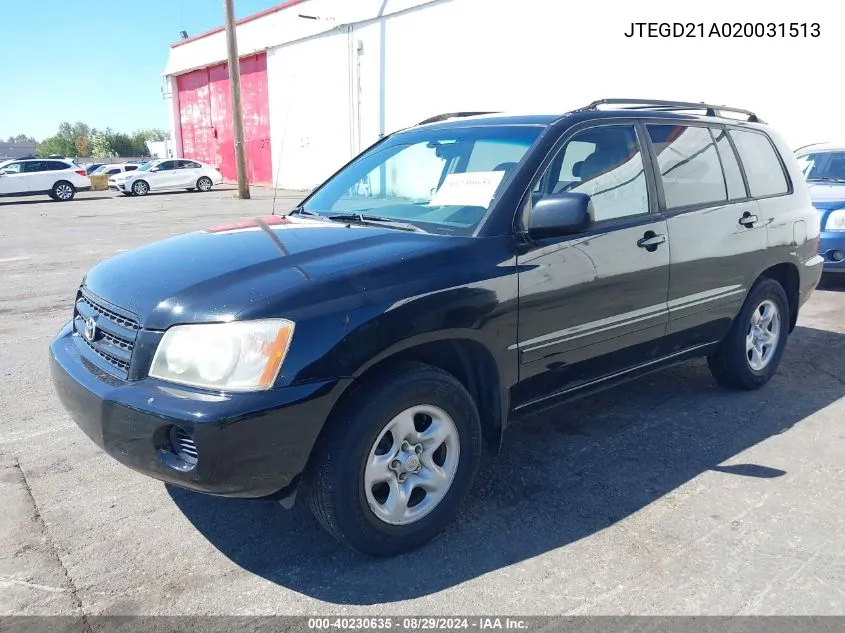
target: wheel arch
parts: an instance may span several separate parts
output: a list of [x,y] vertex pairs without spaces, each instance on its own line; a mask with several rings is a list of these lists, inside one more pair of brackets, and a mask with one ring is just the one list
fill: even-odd
[[799,299],[800,277],[798,266],[793,262],[782,262],[771,266],[762,272],[758,279],[763,278],[768,278],[778,282],[782,287],[786,293],[790,315],[789,328],[790,333],[794,330],[797,320],[799,309]]
[[317,443],[334,428],[338,413],[355,394],[378,383],[380,377],[390,373],[403,364],[411,362],[423,363],[440,369],[454,376],[468,391],[478,410],[485,447],[488,452],[495,455],[500,449],[508,404],[507,391],[502,385],[500,371],[493,353],[482,343],[470,337],[455,336],[433,340],[410,342],[381,354],[364,365],[353,374],[353,380],[335,402],[329,415],[318,436]]

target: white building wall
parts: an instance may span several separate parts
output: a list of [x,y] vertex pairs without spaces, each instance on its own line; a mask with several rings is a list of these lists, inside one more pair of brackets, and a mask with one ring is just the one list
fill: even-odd
[[[845,139],[845,118],[819,115],[818,93],[811,91],[815,61],[839,58],[834,17],[826,3],[804,3],[799,20],[821,23],[821,38],[624,38],[632,21],[704,22],[708,30],[711,22],[789,22],[797,19],[792,0],[712,0],[706,3],[681,3],[665,0],[575,3],[547,0],[310,0],[239,26],[239,49],[243,55],[267,49],[272,145],[279,187],[312,187],[380,136],[444,111],[485,110],[562,112],[605,96],[642,97],[723,103],[752,109],[780,130],[793,147],[810,142]],[[226,59],[223,32],[172,49],[167,73],[179,73]],[[839,104],[845,96],[845,82],[825,82],[824,103]],[[299,13],[317,16],[320,20],[299,19]]]

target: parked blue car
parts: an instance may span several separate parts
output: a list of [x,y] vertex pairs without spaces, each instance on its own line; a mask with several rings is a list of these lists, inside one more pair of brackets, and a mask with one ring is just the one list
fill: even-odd
[[802,148],[795,152],[805,174],[813,204],[820,212],[822,229],[819,252],[824,258],[823,273],[838,273],[845,276],[845,145],[818,144]]

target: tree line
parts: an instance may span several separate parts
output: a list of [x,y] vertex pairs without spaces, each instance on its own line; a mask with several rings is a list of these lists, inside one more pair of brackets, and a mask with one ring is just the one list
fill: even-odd
[[104,158],[111,157],[148,156],[150,153],[145,141],[161,141],[169,139],[169,134],[163,130],[154,128],[137,130],[130,134],[115,132],[108,127],[102,130],[94,128],[82,122],[73,123],[65,122],[60,125],[56,134],[37,143],[34,138],[24,134],[8,137],[8,143],[36,143],[36,156],[60,155],[66,157],[87,157]]

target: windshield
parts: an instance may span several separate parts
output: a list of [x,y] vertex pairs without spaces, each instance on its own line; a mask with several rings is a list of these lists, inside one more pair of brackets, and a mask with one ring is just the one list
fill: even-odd
[[106,167],[107,166],[103,165],[99,167],[97,167],[92,173],[91,171],[90,175],[95,175],[103,173],[105,171]]
[[137,171],[147,171],[157,164],[157,161],[150,161],[143,164],[139,167],[138,167]]
[[822,152],[803,156],[798,159],[802,170],[805,176],[808,181],[828,181],[845,182],[845,152]]
[[450,234],[470,234],[483,217],[505,179],[513,170],[542,131],[540,127],[519,126],[483,127],[461,129],[419,130],[403,133],[365,153],[331,179],[302,206],[305,210],[327,216],[357,213],[418,225],[428,231]]

